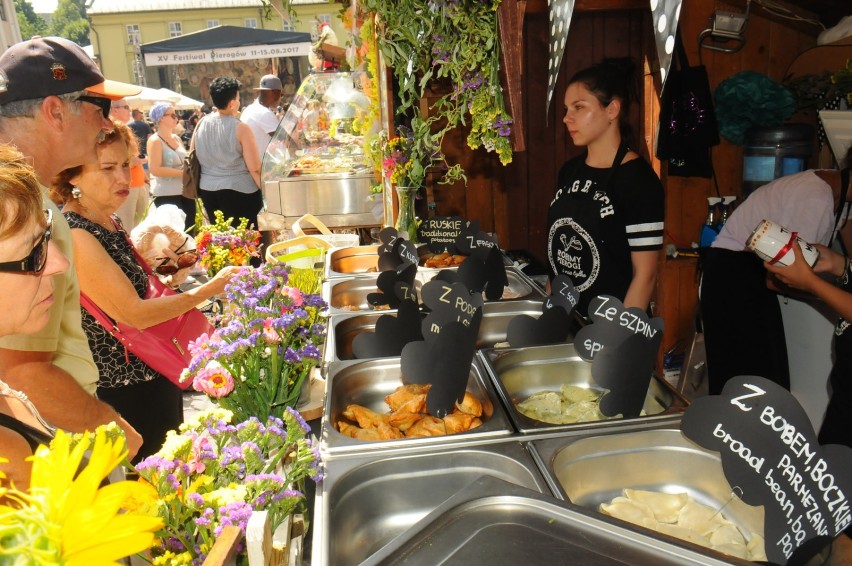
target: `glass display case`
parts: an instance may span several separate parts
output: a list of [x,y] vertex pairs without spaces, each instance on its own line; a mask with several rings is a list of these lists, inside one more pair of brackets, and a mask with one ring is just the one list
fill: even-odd
[[370,105],[370,99],[354,86],[352,73],[345,72],[311,73],[302,83],[263,156],[261,175],[266,203],[266,213],[261,220],[267,229],[288,228],[292,222],[308,212],[330,227],[379,226],[383,222],[381,200],[371,198],[370,188],[375,182],[373,165],[365,154],[363,133],[378,125],[364,124]]

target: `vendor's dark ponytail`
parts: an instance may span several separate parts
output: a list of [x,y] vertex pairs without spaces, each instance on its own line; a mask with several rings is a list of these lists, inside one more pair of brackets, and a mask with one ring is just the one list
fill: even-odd
[[619,99],[621,103],[621,110],[619,116],[619,122],[621,137],[628,145],[632,144],[632,129],[628,122],[631,102],[638,101],[636,79],[636,64],[631,58],[627,57],[607,58],[596,64],[579,71],[572,76],[568,84],[581,83],[598,99],[602,106],[607,106],[615,99]]

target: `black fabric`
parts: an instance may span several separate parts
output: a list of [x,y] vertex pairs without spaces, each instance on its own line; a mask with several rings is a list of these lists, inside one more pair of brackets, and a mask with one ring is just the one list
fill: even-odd
[[709,178],[713,176],[710,149],[720,142],[711,89],[705,65],[690,66],[679,31],[675,39],[676,47],[661,98],[656,154],[659,159],[668,162],[668,174],[674,176],[692,176]]
[[183,421],[183,392],[159,373],[156,378],[150,381],[134,383],[120,388],[97,388],[97,397],[112,406],[143,438],[143,443],[139,451],[132,461],[134,465],[144,458],[153,454],[161,448],[169,430],[177,430]]
[[707,248],[702,254],[703,270],[701,284],[700,301],[710,394],[719,394],[727,381],[736,376],[750,375],[764,377],[790,390],[790,380],[785,336],[782,315],[777,295],[766,287],[766,272],[761,259],[750,251],[735,251],[718,248]]
[[[592,168],[585,164],[585,154],[567,162],[560,171],[556,194],[548,210],[548,233],[547,237],[548,273],[551,279],[559,272],[568,275],[580,293],[578,312],[586,316],[589,301],[601,294],[608,294],[623,300],[632,280],[633,269],[631,251],[653,251],[661,248],[664,216],[664,195],[658,178],[648,164],[640,158],[629,161],[614,168]],[[656,243],[645,245],[631,245],[629,240],[639,241],[649,237]],[[643,227],[647,231],[628,233],[631,227]]]
[[47,446],[54,437],[47,433],[33,427],[11,416],[0,413],[0,426],[12,430],[17,433],[25,439],[33,452],[41,444]]

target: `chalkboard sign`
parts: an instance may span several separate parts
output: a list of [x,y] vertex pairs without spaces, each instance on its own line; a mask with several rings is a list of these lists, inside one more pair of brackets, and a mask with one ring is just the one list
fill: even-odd
[[417,294],[414,281],[418,270],[416,264],[402,263],[397,270],[384,271],[379,274],[376,281],[378,293],[367,293],[367,302],[374,307],[387,305],[391,308],[397,308],[403,300],[417,302]]
[[411,342],[404,347],[401,356],[401,371],[406,382],[431,385],[426,401],[426,409],[432,416],[443,418],[452,411],[456,402],[461,400],[466,390],[476,349],[476,339],[483,312],[480,307],[476,312],[469,327],[457,321],[450,321],[440,328],[440,332],[424,334],[424,341]]
[[438,216],[433,218],[423,219],[418,229],[418,235],[419,241],[426,243],[430,251],[434,253],[448,253],[452,254],[456,253],[455,241],[461,232],[466,222],[461,216],[444,217]]
[[416,245],[411,242],[407,239],[407,234],[398,232],[395,228],[388,227],[381,230],[379,234],[380,244],[377,251],[378,257],[378,267],[379,271],[385,271],[398,270],[403,263],[412,263],[417,265],[419,258],[417,252]]
[[500,249],[495,236],[486,233],[478,229],[478,222],[469,222],[455,240],[456,248],[461,254],[468,255],[472,254],[475,249],[482,248],[495,248]]
[[542,314],[536,318],[525,314],[517,315],[510,320],[507,329],[507,342],[513,347],[524,347],[560,343],[565,342],[571,333],[570,328],[570,314],[577,302],[579,295],[569,277],[563,274],[558,274],[551,285],[551,289],[557,292],[549,297],[542,303]]
[[423,336],[420,329],[421,317],[418,304],[413,301],[403,301],[400,305],[396,314],[384,314],[377,319],[374,332],[362,332],[355,336],[352,343],[352,352],[355,358],[360,359],[383,357],[400,356],[403,348],[407,343],[422,340]]
[[685,436],[703,447],[720,453],[724,474],[731,486],[738,486],[743,502],[765,508],[765,546],[767,556],[772,563],[794,565],[802,564],[852,522],[852,472],[852,448],[838,445],[820,446],[807,415],[793,396],[782,387],[762,377],[740,376],[727,381],[720,395],[697,398],[684,414],[681,427]]
[[621,301],[611,296],[603,295],[595,298],[590,302],[588,313],[589,318],[592,323],[579,330],[575,338],[578,355],[584,359],[591,361],[605,347],[615,346],[634,334],[642,335],[652,343],[660,343],[662,338],[663,322],[658,316],[650,320],[645,312],[635,307],[625,308]]
[[[423,303],[430,311],[422,323],[422,331],[423,335],[439,333],[444,326],[450,322],[456,321],[469,328],[474,321],[476,312],[481,310],[483,303],[481,295],[471,293],[461,282],[449,283],[436,278],[424,284],[421,290],[421,295]],[[478,334],[478,327],[474,331]]]

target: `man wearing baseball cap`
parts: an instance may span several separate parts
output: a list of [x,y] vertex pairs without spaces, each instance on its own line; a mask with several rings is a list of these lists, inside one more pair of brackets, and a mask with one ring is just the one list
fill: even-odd
[[41,184],[45,207],[53,210],[52,238],[71,264],[64,274],[54,276],[55,292],[50,321],[38,334],[5,336],[0,341],[0,373],[9,385],[26,393],[45,418],[55,426],[75,433],[114,421],[125,431],[131,458],[141,445],[141,437],[113,408],[93,397],[99,376],[86,337],[82,329],[78,285],[74,265],[74,253],[69,226],[56,206],[48,197],[46,185],[62,170],[98,160],[97,143],[113,126],[108,118],[112,101],[141,92],[141,87],[106,80],[95,64],[77,44],[63,38],[38,36],[11,46],[0,57],[0,142],[13,145],[30,159]]
[[253,103],[244,108],[240,116],[240,120],[251,128],[258,146],[258,153],[262,160],[265,151],[280,121],[275,112],[282,95],[282,81],[275,75],[269,74],[263,76],[258,87],[253,90],[258,91],[258,96]]

